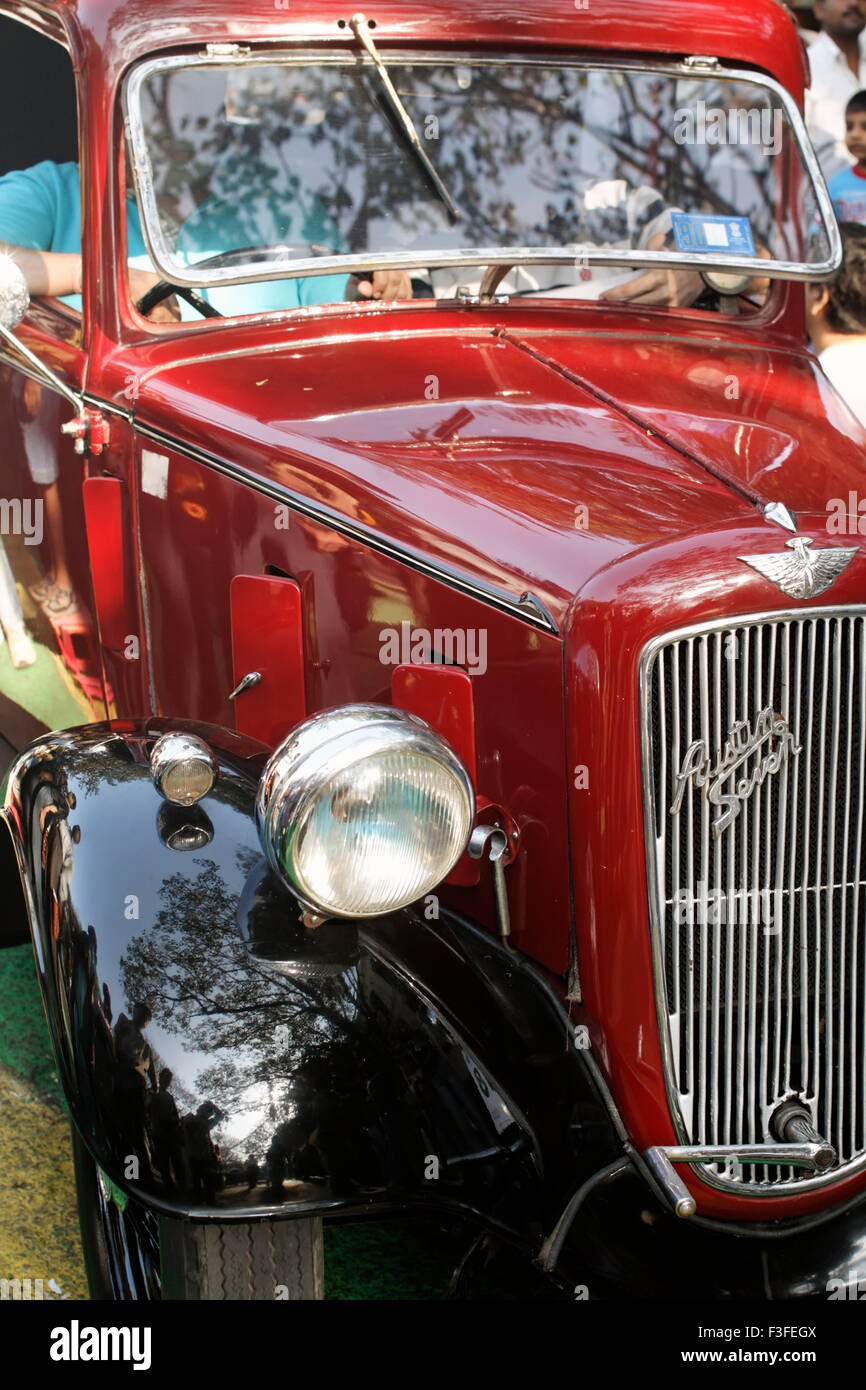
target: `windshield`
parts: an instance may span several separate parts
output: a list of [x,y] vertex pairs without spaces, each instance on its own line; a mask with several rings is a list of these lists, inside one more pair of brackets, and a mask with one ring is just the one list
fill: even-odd
[[[487,264],[511,265],[500,291],[595,298],[603,286],[653,264],[702,265],[813,279],[834,268],[839,256],[836,223],[795,108],[780,86],[745,75],[635,67],[613,68],[521,59],[387,58],[387,75],[409,122],[400,120],[380,70],[362,53],[329,58],[246,60],[162,59],[134,71],[125,101],[145,238],[160,273],[177,284],[218,287],[231,313],[351,298],[350,277],[386,265],[409,269],[415,293],[441,297],[478,289]],[[265,281],[257,297],[236,283]]]

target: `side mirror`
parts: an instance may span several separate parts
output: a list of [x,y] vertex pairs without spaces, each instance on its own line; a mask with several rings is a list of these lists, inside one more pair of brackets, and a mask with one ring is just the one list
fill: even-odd
[[7,254],[0,254],[0,326],[11,332],[21,323],[29,307],[30,297],[25,277],[19,265]]

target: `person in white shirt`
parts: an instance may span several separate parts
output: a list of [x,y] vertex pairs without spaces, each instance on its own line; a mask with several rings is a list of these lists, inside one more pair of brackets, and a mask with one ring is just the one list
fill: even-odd
[[808,55],[812,83],[806,94],[805,115],[808,130],[826,180],[852,163],[845,146],[845,107],[851,97],[866,86],[866,0],[815,0],[814,11],[822,29],[809,46]]
[[866,226],[852,223],[840,223],[845,256],[842,266],[831,283],[809,284],[806,290],[807,326],[813,346],[825,375],[866,429]]

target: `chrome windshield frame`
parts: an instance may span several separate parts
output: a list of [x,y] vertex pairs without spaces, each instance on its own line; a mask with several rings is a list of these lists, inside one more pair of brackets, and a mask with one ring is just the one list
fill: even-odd
[[613,62],[507,53],[495,55],[460,52],[417,53],[410,50],[388,50],[389,64],[487,66],[518,62],[525,66],[565,67],[580,71],[611,71],[649,73],[683,79],[748,83],[774,95],[785,112],[805,171],[809,175],[829,246],[829,258],[815,264],[673,250],[643,251],[574,243],[561,248],[522,246],[355,253],[311,258],[262,260],[254,265],[205,269],[177,264],[164,237],[154,189],[145,127],[141,116],[140,89],[154,74],[189,68],[329,65],[374,67],[369,55],[346,49],[260,50],[244,49],[235,54],[205,52],[148,59],[134,67],[122,83],[124,127],[130,147],[142,233],[149,256],[160,275],[172,284],[200,290],[230,285],[340,273],[351,275],[387,268],[408,270],[426,268],[555,265],[604,266],[648,270],[656,268],[759,272],[764,278],[814,282],[830,278],[840,267],[843,255],[841,236],[826,183],[808,137],[801,112],[787,90],[767,73],[717,64],[705,71],[688,64],[627,61]]

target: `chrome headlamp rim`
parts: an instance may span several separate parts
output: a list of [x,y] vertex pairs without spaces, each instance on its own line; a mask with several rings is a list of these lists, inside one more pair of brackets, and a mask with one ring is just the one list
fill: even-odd
[[263,773],[255,806],[259,835],[269,864],[306,908],[333,918],[374,918],[398,910],[425,895],[450,873],[460,854],[447,862],[420,890],[385,906],[368,909],[348,908],[321,899],[305,879],[292,852],[315,805],[327,787],[350,766],[358,768],[393,753],[411,755],[451,774],[465,821],[467,843],[474,819],[475,804],[473,784],[461,760],[443,737],[417,716],[390,706],[356,704],[316,714],[293,731],[274,752]]
[[[163,798],[171,804],[188,807],[197,804],[212,788],[217,776],[217,764],[215,756],[206,742],[198,736],[180,731],[169,731],[157,737],[150,751],[150,765],[154,784]],[[167,780],[170,774],[179,764],[190,761],[202,764],[209,774],[209,779],[203,791],[193,797],[178,798],[167,789]]]
[[752,274],[744,272],[731,272],[717,271],[710,269],[702,269],[699,274],[707,287],[717,294],[734,297],[742,295],[754,279],[758,278],[760,274],[758,269]]

